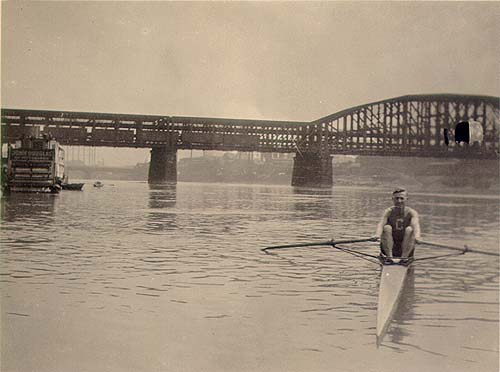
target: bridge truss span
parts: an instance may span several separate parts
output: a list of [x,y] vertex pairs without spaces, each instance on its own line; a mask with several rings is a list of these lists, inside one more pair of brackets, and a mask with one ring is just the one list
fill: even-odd
[[53,111],[2,109],[2,137],[4,142],[11,142],[33,131],[49,134],[64,145],[97,146],[148,148],[167,145],[179,149],[191,149],[235,151],[284,152],[295,152],[306,122],[231,119],[188,117],[119,114]]
[[[315,147],[326,153],[336,154],[437,157],[481,157],[498,158],[499,150],[500,118],[500,98],[485,96],[471,96],[444,94],[437,95],[414,95],[400,97],[354,107],[317,120],[307,125],[307,135],[300,147]],[[484,139],[482,143],[471,146],[464,144],[458,144],[451,140],[448,145],[445,144],[444,129],[451,133],[458,122],[470,120],[478,121],[484,129]]]

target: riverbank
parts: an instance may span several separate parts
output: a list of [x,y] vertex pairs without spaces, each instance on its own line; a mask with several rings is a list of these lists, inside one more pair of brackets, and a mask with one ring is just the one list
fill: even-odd
[[[334,156],[332,161],[334,185],[346,186],[355,185],[375,186],[394,183],[417,189],[428,190],[436,190],[444,187],[466,189],[474,189],[492,192],[500,191],[500,185],[499,162],[495,160],[472,160],[388,157],[360,157]],[[293,167],[293,159],[270,159],[265,161],[254,159],[242,159],[234,157],[198,157],[180,159],[177,165],[178,181],[185,182],[236,183],[290,185]],[[116,168],[112,170],[93,169],[91,178],[109,180],[124,180],[147,181],[149,164],[145,163],[129,168]],[[69,169],[73,178],[90,178],[84,172],[74,172]]]

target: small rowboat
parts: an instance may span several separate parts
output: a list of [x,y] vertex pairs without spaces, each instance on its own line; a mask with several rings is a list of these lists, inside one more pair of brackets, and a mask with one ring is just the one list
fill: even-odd
[[381,343],[395,310],[396,310],[399,298],[403,289],[409,266],[408,263],[404,265],[396,261],[394,263],[388,264],[381,262],[382,268],[379,290],[377,313],[377,344]]
[[81,191],[84,185],[84,183],[62,183],[61,186],[63,190],[70,190],[77,191]]

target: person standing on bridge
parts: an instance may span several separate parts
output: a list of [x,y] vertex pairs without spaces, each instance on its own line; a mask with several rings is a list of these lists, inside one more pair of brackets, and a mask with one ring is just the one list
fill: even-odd
[[392,199],[395,206],[386,209],[377,227],[373,240],[380,240],[381,254],[386,263],[391,263],[393,257],[400,257],[403,263],[407,262],[412,259],[414,254],[415,244],[419,242],[421,238],[420,226],[418,213],[413,209],[405,205],[408,198],[407,191],[403,188],[398,188],[393,192]]

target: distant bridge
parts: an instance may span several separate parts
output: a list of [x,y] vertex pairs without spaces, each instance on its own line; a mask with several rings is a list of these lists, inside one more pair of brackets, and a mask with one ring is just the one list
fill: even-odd
[[[499,142],[500,126],[500,98],[490,96],[437,94],[431,95],[408,95],[354,107],[311,122],[253,120],[98,113],[9,109],[2,109],[2,142],[12,142],[21,136],[28,134],[36,127],[39,131],[49,134],[64,145],[152,148],[150,181],[171,179],[175,181],[176,150],[184,149],[297,153],[294,170],[294,184],[331,184],[331,155],[338,154],[395,156],[475,158],[498,158],[500,150]],[[452,129],[459,121],[475,120],[481,123],[484,133],[484,141],[478,146],[457,145],[452,140],[449,146],[444,145],[443,129]]]
[[142,115],[32,110],[2,109],[2,125],[4,142],[12,142],[26,132],[27,128],[39,127],[44,133],[48,133],[64,145],[152,148],[158,146],[174,146],[178,149],[189,149],[235,151],[276,152],[296,152],[295,144],[304,129],[305,122],[253,120],[210,118]]

